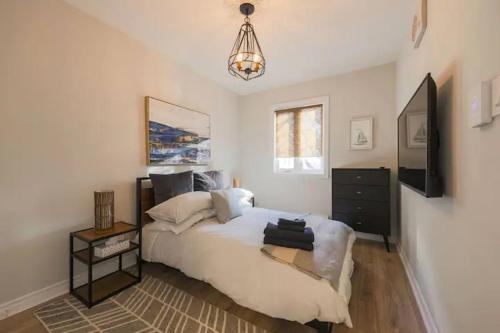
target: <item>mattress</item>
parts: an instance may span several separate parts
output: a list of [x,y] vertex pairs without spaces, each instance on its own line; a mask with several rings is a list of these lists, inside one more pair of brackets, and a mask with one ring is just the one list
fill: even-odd
[[[279,217],[296,218],[295,214],[260,208],[250,208],[245,210],[243,215],[233,219],[225,224],[220,224],[215,218],[204,220],[181,234],[176,235],[168,231],[156,231],[150,223],[143,228],[143,259],[152,262],[158,262],[177,269],[189,276],[209,283],[214,287],[228,296],[240,305],[273,317],[305,323],[315,319],[335,323],[344,323],[349,327],[353,327],[348,310],[348,305],[351,294],[351,284],[350,279],[353,270],[352,247],[355,240],[354,232],[349,236],[347,249],[337,290],[326,280],[317,280],[288,265],[274,261],[259,251],[263,244],[263,231],[268,221],[276,221]],[[326,223],[343,223],[312,215],[307,217],[307,223],[315,232],[320,229],[325,230]]]

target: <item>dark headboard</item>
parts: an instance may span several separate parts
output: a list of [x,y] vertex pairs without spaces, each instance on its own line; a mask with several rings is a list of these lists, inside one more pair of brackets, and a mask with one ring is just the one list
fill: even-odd
[[150,177],[141,177],[136,179],[136,221],[137,225],[145,226],[145,224],[153,222],[153,219],[148,215],[145,212],[154,206],[154,197],[153,188],[150,181]]

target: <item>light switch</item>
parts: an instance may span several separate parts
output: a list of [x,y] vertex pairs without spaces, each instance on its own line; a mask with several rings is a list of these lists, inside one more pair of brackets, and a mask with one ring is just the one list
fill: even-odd
[[499,76],[498,76],[492,81],[491,88],[492,92],[491,93],[492,101],[491,99],[492,115],[494,117],[500,115],[500,74]]

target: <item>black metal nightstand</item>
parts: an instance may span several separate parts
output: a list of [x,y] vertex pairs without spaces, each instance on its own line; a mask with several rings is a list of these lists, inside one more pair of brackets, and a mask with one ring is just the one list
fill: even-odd
[[[85,304],[89,308],[141,281],[142,277],[141,263],[142,259],[141,247],[142,243],[142,228],[125,222],[116,222],[111,230],[100,232],[96,232],[95,228],[90,228],[70,233],[69,239],[70,245],[70,293]],[[94,256],[94,246],[106,239],[116,236],[133,232],[138,233],[138,243],[130,242],[129,248],[105,257],[98,257]],[[116,257],[118,257],[118,270],[95,280],[92,277],[94,265]],[[74,271],[74,258],[87,265],[88,269],[88,283],[75,288],[73,279]],[[122,254],[138,250],[137,261],[137,277],[129,272],[122,270]],[[74,251],[74,237],[88,244],[81,250]]]

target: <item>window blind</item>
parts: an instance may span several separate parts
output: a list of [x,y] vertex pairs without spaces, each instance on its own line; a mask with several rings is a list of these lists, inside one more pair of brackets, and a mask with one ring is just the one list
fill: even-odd
[[280,110],[275,111],[275,151],[276,157],[281,158],[306,157],[323,157],[323,151],[322,134],[323,114],[322,105],[314,105],[304,107]]

